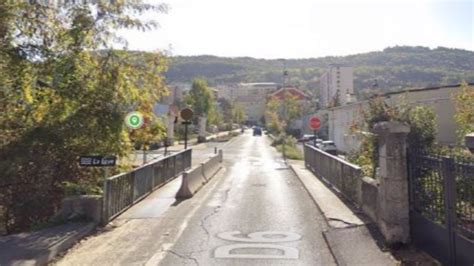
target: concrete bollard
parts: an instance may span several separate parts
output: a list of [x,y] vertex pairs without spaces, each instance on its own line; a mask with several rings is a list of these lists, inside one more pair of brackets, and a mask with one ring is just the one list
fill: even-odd
[[188,174],[185,171],[182,176],[182,183],[180,188],[176,195],[176,198],[191,198],[193,195],[189,188]]
[[223,155],[223,151],[220,149],[218,154],[213,156],[204,162],[183,173],[181,186],[179,190],[176,195],[176,198],[190,198],[206,183],[221,169],[220,163],[221,165]]

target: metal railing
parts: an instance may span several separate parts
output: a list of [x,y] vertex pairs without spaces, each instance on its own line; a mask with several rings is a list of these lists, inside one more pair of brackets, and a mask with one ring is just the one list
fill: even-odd
[[325,152],[310,145],[304,145],[304,154],[305,166],[315,174],[319,178],[333,187],[340,192],[347,198],[355,203],[359,203],[358,194],[358,183],[362,177],[362,171],[361,167],[350,163],[338,157]]
[[474,265],[474,220],[474,160],[470,157],[459,156],[455,154],[443,155],[416,150],[409,150],[408,167],[410,202],[410,211],[411,237],[416,245],[446,265]]
[[129,207],[146,196],[158,187],[166,183],[186,170],[191,167],[192,149],[188,149],[172,155],[154,160],[144,165],[129,172],[120,174],[107,178],[104,182],[104,190],[103,223],[105,224],[109,222]]

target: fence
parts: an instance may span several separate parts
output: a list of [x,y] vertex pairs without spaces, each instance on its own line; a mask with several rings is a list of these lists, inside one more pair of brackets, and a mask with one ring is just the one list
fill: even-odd
[[135,169],[130,172],[119,174],[115,176],[107,178],[104,182],[104,195],[103,218],[104,225],[117,216],[129,207],[150,193],[156,188],[164,184],[173,178],[179,175],[187,169],[191,167],[191,160],[192,150],[188,149],[178,153],[152,161],[145,165]]
[[410,222],[412,239],[415,244],[445,264],[454,265],[474,265],[474,259],[474,214],[474,161],[459,157],[449,157],[423,153],[419,151],[409,151],[408,163],[409,173],[410,209]]
[[359,166],[349,163],[338,157],[325,152],[310,145],[305,145],[304,150],[304,155],[306,168],[310,169],[313,173],[327,183],[331,185],[349,199],[355,203],[359,203],[358,194],[360,180],[362,177],[362,171]]

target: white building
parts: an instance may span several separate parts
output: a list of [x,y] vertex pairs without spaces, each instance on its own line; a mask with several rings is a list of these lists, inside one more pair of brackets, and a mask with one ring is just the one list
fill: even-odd
[[325,73],[321,76],[320,81],[320,108],[335,107],[333,106],[345,105],[354,101],[353,74],[353,67],[348,67],[336,65],[331,65]]
[[[413,89],[397,92],[388,93],[382,96],[388,105],[395,106],[406,103],[412,106],[427,106],[433,109],[436,116],[436,142],[447,145],[455,144],[458,139],[456,133],[459,127],[454,118],[455,110],[453,99],[454,95],[460,91],[460,85],[452,85],[448,86],[432,87],[417,89]],[[368,100],[318,111],[318,114],[322,119],[323,126],[327,128],[328,139],[333,140],[337,146],[338,150],[349,153],[358,149],[362,140],[361,132],[352,132],[351,127],[355,124],[359,124],[363,122],[362,111],[368,108]],[[471,82],[470,86],[474,86]]]
[[247,120],[251,123],[259,123],[265,114],[266,99],[269,94],[277,90],[279,84],[268,82],[263,82],[259,83],[241,83],[236,86],[225,86],[215,87],[218,91],[218,97],[227,99],[234,103],[239,104],[244,109]]

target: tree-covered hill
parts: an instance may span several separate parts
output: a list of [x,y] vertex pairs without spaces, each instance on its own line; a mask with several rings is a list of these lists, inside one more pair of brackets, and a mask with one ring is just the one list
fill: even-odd
[[[301,59],[285,59],[286,68],[289,72],[289,83],[309,91],[316,92],[319,86],[319,77],[330,64],[339,64],[354,67],[354,84],[357,94],[363,94],[373,91],[372,86],[377,79],[378,90],[385,91],[401,90],[410,87],[419,87],[434,86],[458,83],[462,80],[474,83],[474,52],[466,50],[445,48],[441,47],[434,49],[423,47],[397,46],[384,49],[383,51],[336,57],[332,56],[319,58]],[[282,82],[283,60],[258,59],[246,57],[236,58],[229,58],[204,55],[206,56],[177,56],[171,58],[167,75],[168,82],[190,82],[194,77],[201,76],[207,79],[210,85],[225,84],[243,82]]]

